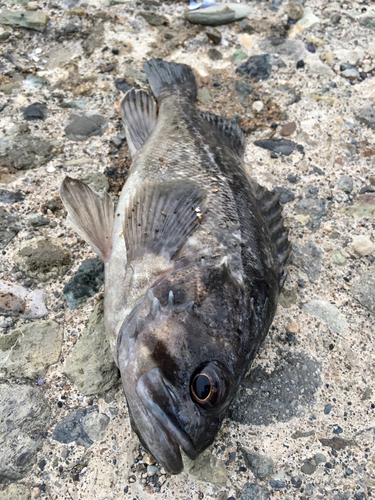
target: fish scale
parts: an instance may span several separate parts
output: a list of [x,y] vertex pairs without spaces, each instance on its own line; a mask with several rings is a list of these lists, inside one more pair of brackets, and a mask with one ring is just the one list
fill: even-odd
[[65,178],[59,192],[68,211],[68,218],[77,230],[92,246],[105,263],[105,324],[114,358],[120,371],[132,426],[144,446],[167,471],[178,474],[182,469],[182,451],[194,460],[215,438],[226,412],[270,327],[276,310],[278,296],[286,276],[285,269],[291,250],[277,195],[268,191],[249,178],[243,165],[245,138],[235,122],[210,114],[200,114],[195,106],[196,82],[189,66],[154,59],[145,64],[145,71],[158,104],[145,91],[132,89],[123,98],[120,107],[133,163],[114,214],[112,201],[108,195],[96,193],[79,181]]

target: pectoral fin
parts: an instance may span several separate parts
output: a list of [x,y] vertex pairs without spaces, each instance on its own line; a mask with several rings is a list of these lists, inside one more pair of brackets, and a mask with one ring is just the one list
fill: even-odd
[[111,244],[114,214],[114,208],[112,200],[107,192],[98,193],[82,182],[67,176],[62,182],[60,186],[60,196],[68,212],[68,217],[67,219],[85,241],[90,244],[99,257],[105,262],[109,257],[111,250]]

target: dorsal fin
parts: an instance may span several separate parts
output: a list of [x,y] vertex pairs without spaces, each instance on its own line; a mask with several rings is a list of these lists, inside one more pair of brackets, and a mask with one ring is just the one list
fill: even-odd
[[122,117],[124,124],[131,155],[134,156],[147,140],[153,129],[157,120],[157,113],[155,101],[153,99],[146,91],[142,90],[131,89],[125,94],[120,103],[120,108]]
[[285,281],[287,273],[285,268],[290,258],[292,249],[291,243],[288,238],[288,230],[284,225],[284,219],[282,213],[282,208],[279,202],[279,194],[268,190],[253,180],[251,182],[261,210],[268,224],[271,237],[276,247],[279,264],[279,286],[281,290]]
[[216,128],[228,145],[237,152],[240,156],[244,155],[246,145],[246,141],[244,136],[241,130],[236,122],[232,120],[229,120],[217,115],[209,113],[202,113],[202,117],[208,122]]
[[80,235],[89,243],[100,258],[105,262],[110,255],[114,214],[114,208],[112,200],[109,194],[105,192],[101,193],[97,193],[80,180],[71,178],[67,176],[60,184],[60,196],[68,212],[68,217],[67,219]]
[[129,205],[126,209],[124,225],[123,229],[128,261],[132,261],[146,253],[153,253],[171,260],[187,239],[199,225],[201,216],[206,211],[204,202],[205,192],[191,181],[185,179],[165,182],[158,184],[147,184],[137,188],[135,196],[130,199]]

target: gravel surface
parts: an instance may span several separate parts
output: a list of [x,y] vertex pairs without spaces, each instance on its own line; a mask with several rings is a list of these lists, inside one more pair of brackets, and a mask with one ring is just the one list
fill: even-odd
[[[6,0],[0,3],[0,314],[0,499],[141,499],[145,498],[243,500],[284,499],[360,500],[375,497],[375,351],[373,343],[375,329],[375,5],[373,1],[249,1],[192,15],[185,19],[186,3],[148,0],[54,0],[44,1]],[[109,356],[102,318],[103,270],[92,251],[67,224],[57,187],[66,174],[82,180],[97,189],[108,189],[116,202],[131,163],[118,108],[119,98],[132,86],[149,89],[141,64],[153,56],[190,64],[198,77],[198,108],[235,119],[247,136],[246,167],[250,175],[269,189],[279,191],[295,252],[273,325],[213,445],[194,462],[186,460],[184,473],[171,477],[143,450],[131,428],[117,370]]]

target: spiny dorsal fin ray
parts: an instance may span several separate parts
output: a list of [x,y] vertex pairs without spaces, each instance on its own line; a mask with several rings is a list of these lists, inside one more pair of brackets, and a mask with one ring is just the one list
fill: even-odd
[[114,208],[112,200],[107,192],[99,193],[94,191],[80,180],[71,178],[67,176],[60,184],[60,196],[68,212],[68,220],[85,241],[90,244],[99,257],[105,262],[109,257],[111,250],[111,244],[114,214]]
[[146,91],[142,90],[131,89],[125,94],[120,103],[120,108],[122,117],[124,124],[128,142],[132,157],[142,147],[150,135],[157,121],[157,113],[155,101],[153,99]]
[[237,152],[240,156],[244,155],[246,145],[246,141],[244,136],[241,130],[236,122],[232,120],[229,120],[217,115],[209,113],[204,113],[200,116],[216,128],[228,145]]
[[279,202],[279,194],[271,192],[256,182],[251,179],[251,182],[261,210],[268,224],[271,237],[275,245],[279,263],[279,285],[281,290],[287,274],[285,268],[290,258],[292,249],[291,244],[288,238],[288,230],[284,225],[284,220],[282,214],[282,209]]
[[185,179],[155,184],[147,183],[143,186],[137,188],[135,196],[130,199],[129,205],[126,209],[123,229],[128,261],[132,261],[146,253],[153,253],[171,260],[189,237],[199,225],[199,216],[205,212],[205,192],[193,182]]

